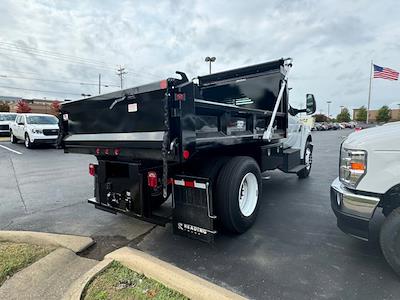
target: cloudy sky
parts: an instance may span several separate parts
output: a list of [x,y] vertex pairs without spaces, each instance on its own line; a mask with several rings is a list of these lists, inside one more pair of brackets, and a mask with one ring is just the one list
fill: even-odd
[[[312,93],[317,97],[318,111],[327,112],[326,100],[332,101],[331,113],[338,114],[341,104],[352,109],[367,103],[371,59],[378,65],[400,70],[400,2],[395,0],[373,1],[313,1],[289,0],[271,1],[257,0],[235,1],[104,1],[45,1],[1,0],[0,5],[0,95],[56,99],[76,99],[81,93],[98,94],[98,73],[102,73],[103,84],[119,85],[119,78],[114,74],[118,64],[124,65],[128,73],[124,85],[128,87],[173,76],[176,70],[184,71],[192,78],[209,72],[203,57],[208,55],[217,57],[212,71],[219,71],[283,57],[293,57],[294,63],[289,83],[291,89],[291,102],[293,106],[303,105],[306,93]],[[375,78],[372,89],[372,107],[377,108],[385,104],[395,108],[400,101],[400,83]],[[118,88],[111,86],[102,88],[104,92]]]

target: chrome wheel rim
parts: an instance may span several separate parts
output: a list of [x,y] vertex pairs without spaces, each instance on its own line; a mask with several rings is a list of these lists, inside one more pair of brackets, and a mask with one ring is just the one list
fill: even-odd
[[25,146],[28,147],[29,145],[29,136],[26,136],[25,139]]
[[254,211],[257,205],[258,199],[258,182],[256,176],[252,173],[247,173],[243,178],[240,185],[238,198],[240,211],[246,217],[250,216]]

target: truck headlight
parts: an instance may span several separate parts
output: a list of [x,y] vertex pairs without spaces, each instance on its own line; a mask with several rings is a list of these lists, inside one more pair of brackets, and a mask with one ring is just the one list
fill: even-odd
[[40,129],[32,129],[32,131],[31,129],[32,133],[38,134],[42,134],[44,132]]
[[362,178],[366,173],[367,169],[367,152],[363,150],[356,150],[346,149],[342,147],[341,150],[340,155],[339,178],[342,183],[348,187],[355,188]]

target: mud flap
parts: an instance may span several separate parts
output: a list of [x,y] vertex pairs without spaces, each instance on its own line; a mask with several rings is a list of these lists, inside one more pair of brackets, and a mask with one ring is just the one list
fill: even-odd
[[213,214],[212,195],[211,185],[208,179],[204,178],[185,176],[177,176],[172,180],[173,212],[173,232],[176,234],[210,243],[214,241],[214,237],[216,233],[214,229],[214,222],[216,218]]

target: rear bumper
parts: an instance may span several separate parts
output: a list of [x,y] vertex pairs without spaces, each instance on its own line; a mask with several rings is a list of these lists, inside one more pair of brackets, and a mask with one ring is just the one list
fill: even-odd
[[337,218],[337,226],[344,232],[355,237],[365,240],[369,240],[369,228],[370,222],[379,203],[380,199],[379,197],[374,197],[361,194],[357,194],[343,186],[337,177],[332,184],[330,192],[331,206]]

